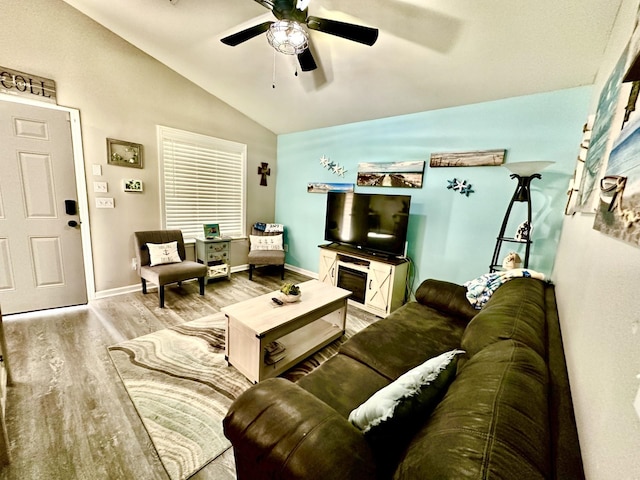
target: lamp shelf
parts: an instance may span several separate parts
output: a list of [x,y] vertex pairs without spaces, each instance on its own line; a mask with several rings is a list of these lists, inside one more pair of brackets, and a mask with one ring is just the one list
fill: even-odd
[[498,237],[497,240],[500,241],[515,243],[524,244],[530,243],[529,244],[534,243],[530,240],[519,240],[512,237]]

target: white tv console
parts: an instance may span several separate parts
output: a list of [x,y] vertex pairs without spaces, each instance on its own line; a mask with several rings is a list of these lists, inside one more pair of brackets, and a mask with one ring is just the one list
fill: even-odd
[[404,303],[409,263],[406,258],[390,258],[378,256],[352,247],[331,244],[320,246],[319,280],[330,285],[342,287],[353,292],[349,300],[349,304],[384,318]]

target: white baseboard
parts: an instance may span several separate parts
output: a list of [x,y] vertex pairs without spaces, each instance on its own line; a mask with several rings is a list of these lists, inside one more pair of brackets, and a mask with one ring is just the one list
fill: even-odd
[[[124,294],[137,292],[141,291],[141,284],[136,284],[123,287],[120,287],[112,289],[99,291],[95,292],[95,299],[107,298],[110,297]],[[154,286],[148,289],[158,289]]]
[[[94,298],[97,299],[106,298],[129,293],[133,293],[141,291],[141,284],[131,285],[107,290],[97,291]],[[318,273],[302,269],[298,267],[287,264],[285,264],[285,269],[316,279],[318,278]],[[236,273],[248,270],[250,266],[247,264],[231,267],[231,273]],[[157,286],[148,283],[147,286],[148,291],[152,291],[157,290]],[[194,279],[186,281],[196,281]]]

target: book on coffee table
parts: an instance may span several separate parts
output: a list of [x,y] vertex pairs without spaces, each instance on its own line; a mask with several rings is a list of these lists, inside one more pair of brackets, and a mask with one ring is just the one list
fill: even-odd
[[277,341],[273,341],[265,347],[265,358],[264,360],[265,364],[270,365],[276,363],[281,360],[286,356],[286,350],[285,346],[281,343]]

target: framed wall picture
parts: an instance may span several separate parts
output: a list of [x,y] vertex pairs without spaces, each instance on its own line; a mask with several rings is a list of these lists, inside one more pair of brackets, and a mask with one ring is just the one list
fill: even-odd
[[124,191],[127,192],[143,192],[143,183],[141,180],[135,179],[126,179],[123,181],[124,187]]
[[107,138],[108,164],[122,166],[137,168],[143,168],[142,157],[142,145],[125,141]]
[[423,177],[425,164],[425,161],[403,161],[399,162],[377,163],[358,163],[357,184],[359,186],[384,187],[415,188],[422,188]]
[[506,149],[497,149],[495,150],[474,151],[460,152],[432,153],[430,157],[430,167],[462,167],[485,166],[496,166],[504,164]]

